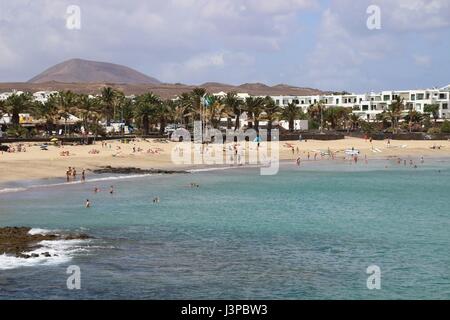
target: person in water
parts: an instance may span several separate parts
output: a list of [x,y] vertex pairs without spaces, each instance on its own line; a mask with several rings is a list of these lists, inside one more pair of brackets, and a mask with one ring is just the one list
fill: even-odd
[[113,193],[114,195],[114,186],[111,186],[110,189],[109,193],[112,195]]
[[91,206],[89,199],[87,199],[86,202],[85,206],[86,208],[90,208]]
[[97,187],[94,188],[94,193],[99,193],[100,191],[101,190]]
[[83,168],[81,175],[81,181],[84,182],[85,180],[85,171]]

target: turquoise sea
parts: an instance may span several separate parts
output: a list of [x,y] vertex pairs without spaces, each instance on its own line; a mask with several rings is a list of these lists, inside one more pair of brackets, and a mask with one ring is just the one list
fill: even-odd
[[[46,244],[45,250],[59,256],[50,258],[24,259],[0,256],[0,299],[327,299],[450,299],[450,162],[443,160],[430,160],[416,169],[385,160],[356,165],[328,162],[308,163],[299,168],[290,163],[283,164],[279,174],[274,176],[261,176],[257,167],[212,171],[200,171],[184,175],[121,178],[117,177],[101,177],[96,181],[80,184],[64,185],[54,181],[38,182],[55,185],[29,188],[31,181],[7,186],[17,192],[0,192],[0,226],[30,226],[36,233],[51,230],[83,231],[96,238],[88,241],[62,241]],[[67,290],[67,270],[69,265],[79,266],[81,273],[81,290]],[[381,270],[381,290],[367,289],[367,266],[378,265]],[[112,197],[108,192],[110,185],[114,185],[116,192]],[[83,208],[87,198],[92,202],[91,209]],[[94,186],[99,186],[103,192],[93,194]],[[200,188],[190,188],[190,182],[198,183]],[[158,195],[160,203],[151,202]]]

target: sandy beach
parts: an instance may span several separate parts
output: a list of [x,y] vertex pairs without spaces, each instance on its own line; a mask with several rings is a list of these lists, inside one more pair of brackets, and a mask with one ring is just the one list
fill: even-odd
[[[195,167],[194,165],[178,165],[173,163],[171,159],[171,151],[177,147],[177,143],[171,142],[164,143],[160,141],[139,139],[135,141],[125,144],[118,141],[108,141],[105,147],[99,141],[95,145],[79,146],[49,146],[47,151],[41,150],[39,144],[24,143],[26,152],[0,153],[0,183],[24,180],[52,178],[64,178],[68,166],[77,168],[78,175],[85,168],[89,180],[89,171],[103,166],[122,167],[136,167],[144,169],[165,169],[180,170]],[[422,157],[426,158],[433,157],[450,157],[450,141],[391,141],[389,146],[387,140],[370,142],[363,139],[353,138],[347,138],[343,140],[327,141],[310,140],[306,142],[292,141],[285,141],[279,142],[280,152],[280,160],[290,160],[294,161],[299,157],[305,161],[309,152],[311,161],[317,153],[317,162],[322,159],[320,154],[329,150],[334,153],[337,160],[345,158],[345,150],[353,148],[360,151],[359,159],[380,159],[397,158],[418,160]],[[18,144],[13,144],[16,150]],[[69,153],[63,156],[62,152]],[[196,165],[204,167],[206,165]]]

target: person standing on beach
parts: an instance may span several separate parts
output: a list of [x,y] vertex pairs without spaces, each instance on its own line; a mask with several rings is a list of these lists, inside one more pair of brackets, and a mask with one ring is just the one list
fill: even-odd
[[72,176],[72,170],[70,166],[66,172],[66,181],[69,182],[70,180],[71,174]]
[[75,168],[73,168],[72,172],[72,176],[75,181],[76,179],[77,172]]
[[83,168],[81,175],[81,181],[84,182],[85,180],[85,171]]

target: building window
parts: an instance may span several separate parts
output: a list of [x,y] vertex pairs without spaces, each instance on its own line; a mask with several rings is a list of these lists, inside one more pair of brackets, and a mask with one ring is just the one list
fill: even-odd
[[444,103],[443,105],[442,103],[442,109],[446,110],[447,108],[448,110],[448,103]]
[[441,93],[440,95],[439,93],[439,99],[443,100],[446,99],[446,94],[445,93]]
[[424,100],[424,94],[417,94],[417,100]]
[[384,95],[383,98],[384,101],[389,101],[390,99],[390,95]]
[[367,105],[363,105],[362,108],[363,111],[368,111],[369,106]]
[[411,95],[411,100],[414,101],[415,101],[416,95],[414,94]]

